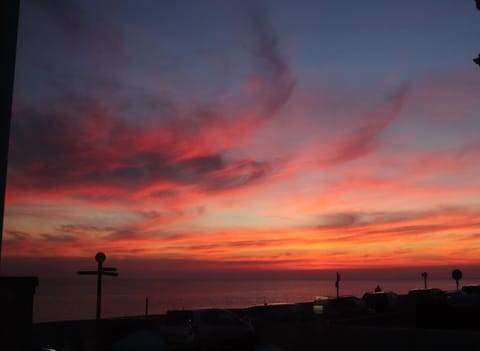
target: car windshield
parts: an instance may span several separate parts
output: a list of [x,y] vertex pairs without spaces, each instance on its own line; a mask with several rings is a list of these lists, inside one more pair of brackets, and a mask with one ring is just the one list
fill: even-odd
[[166,315],[166,324],[169,325],[178,325],[189,324],[192,322],[192,318],[193,314],[191,311],[168,311]]
[[239,319],[232,314],[227,311],[215,310],[208,311],[203,311],[200,313],[201,321],[208,324],[217,325],[234,325],[240,323]]

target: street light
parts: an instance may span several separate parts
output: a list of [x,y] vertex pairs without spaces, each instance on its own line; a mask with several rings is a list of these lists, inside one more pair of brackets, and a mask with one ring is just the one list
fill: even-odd
[[99,252],[94,256],[98,266],[96,271],[78,271],[77,274],[80,275],[97,275],[97,291],[96,314],[96,321],[100,320],[101,316],[101,305],[102,283],[102,276],[106,275],[107,276],[114,276],[114,277],[118,276],[117,268],[113,267],[103,267],[103,263],[106,261],[106,256],[103,252]]

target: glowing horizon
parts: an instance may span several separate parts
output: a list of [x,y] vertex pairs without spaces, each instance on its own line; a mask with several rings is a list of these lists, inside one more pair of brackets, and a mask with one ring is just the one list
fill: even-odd
[[415,265],[480,264],[480,140],[477,135],[480,127],[480,71],[470,62],[478,43],[472,33],[480,27],[470,4],[419,4],[413,16],[407,4],[376,5],[347,12],[339,5],[308,2],[293,9],[288,2],[236,3],[213,1],[186,6],[164,3],[145,9],[126,2],[113,9],[90,1],[58,3],[22,1],[8,174],[3,252],[5,259],[20,257],[89,257],[100,249],[114,257],[227,263],[257,269],[312,269],[398,267]]

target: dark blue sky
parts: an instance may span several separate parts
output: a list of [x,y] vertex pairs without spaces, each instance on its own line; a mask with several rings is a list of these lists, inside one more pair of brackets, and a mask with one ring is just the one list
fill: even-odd
[[6,257],[58,256],[87,257],[105,246],[112,257],[147,258],[188,262],[222,262],[242,267],[307,269],[314,268],[407,266],[414,264],[479,264],[478,230],[480,175],[480,98],[480,70],[471,60],[480,52],[480,14],[471,0],[389,1],[225,1],[84,1],[24,0],[21,10],[7,198],[4,253]]

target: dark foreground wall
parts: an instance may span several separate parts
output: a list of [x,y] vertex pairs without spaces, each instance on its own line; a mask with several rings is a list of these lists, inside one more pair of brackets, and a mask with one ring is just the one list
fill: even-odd
[[3,220],[4,212],[8,154],[10,129],[14,78],[16,51],[19,10],[19,0],[2,0],[0,3],[0,95],[0,269],[1,267]]
[[0,350],[31,350],[32,338],[31,339],[32,331],[33,297],[39,280],[35,277],[0,277]]

